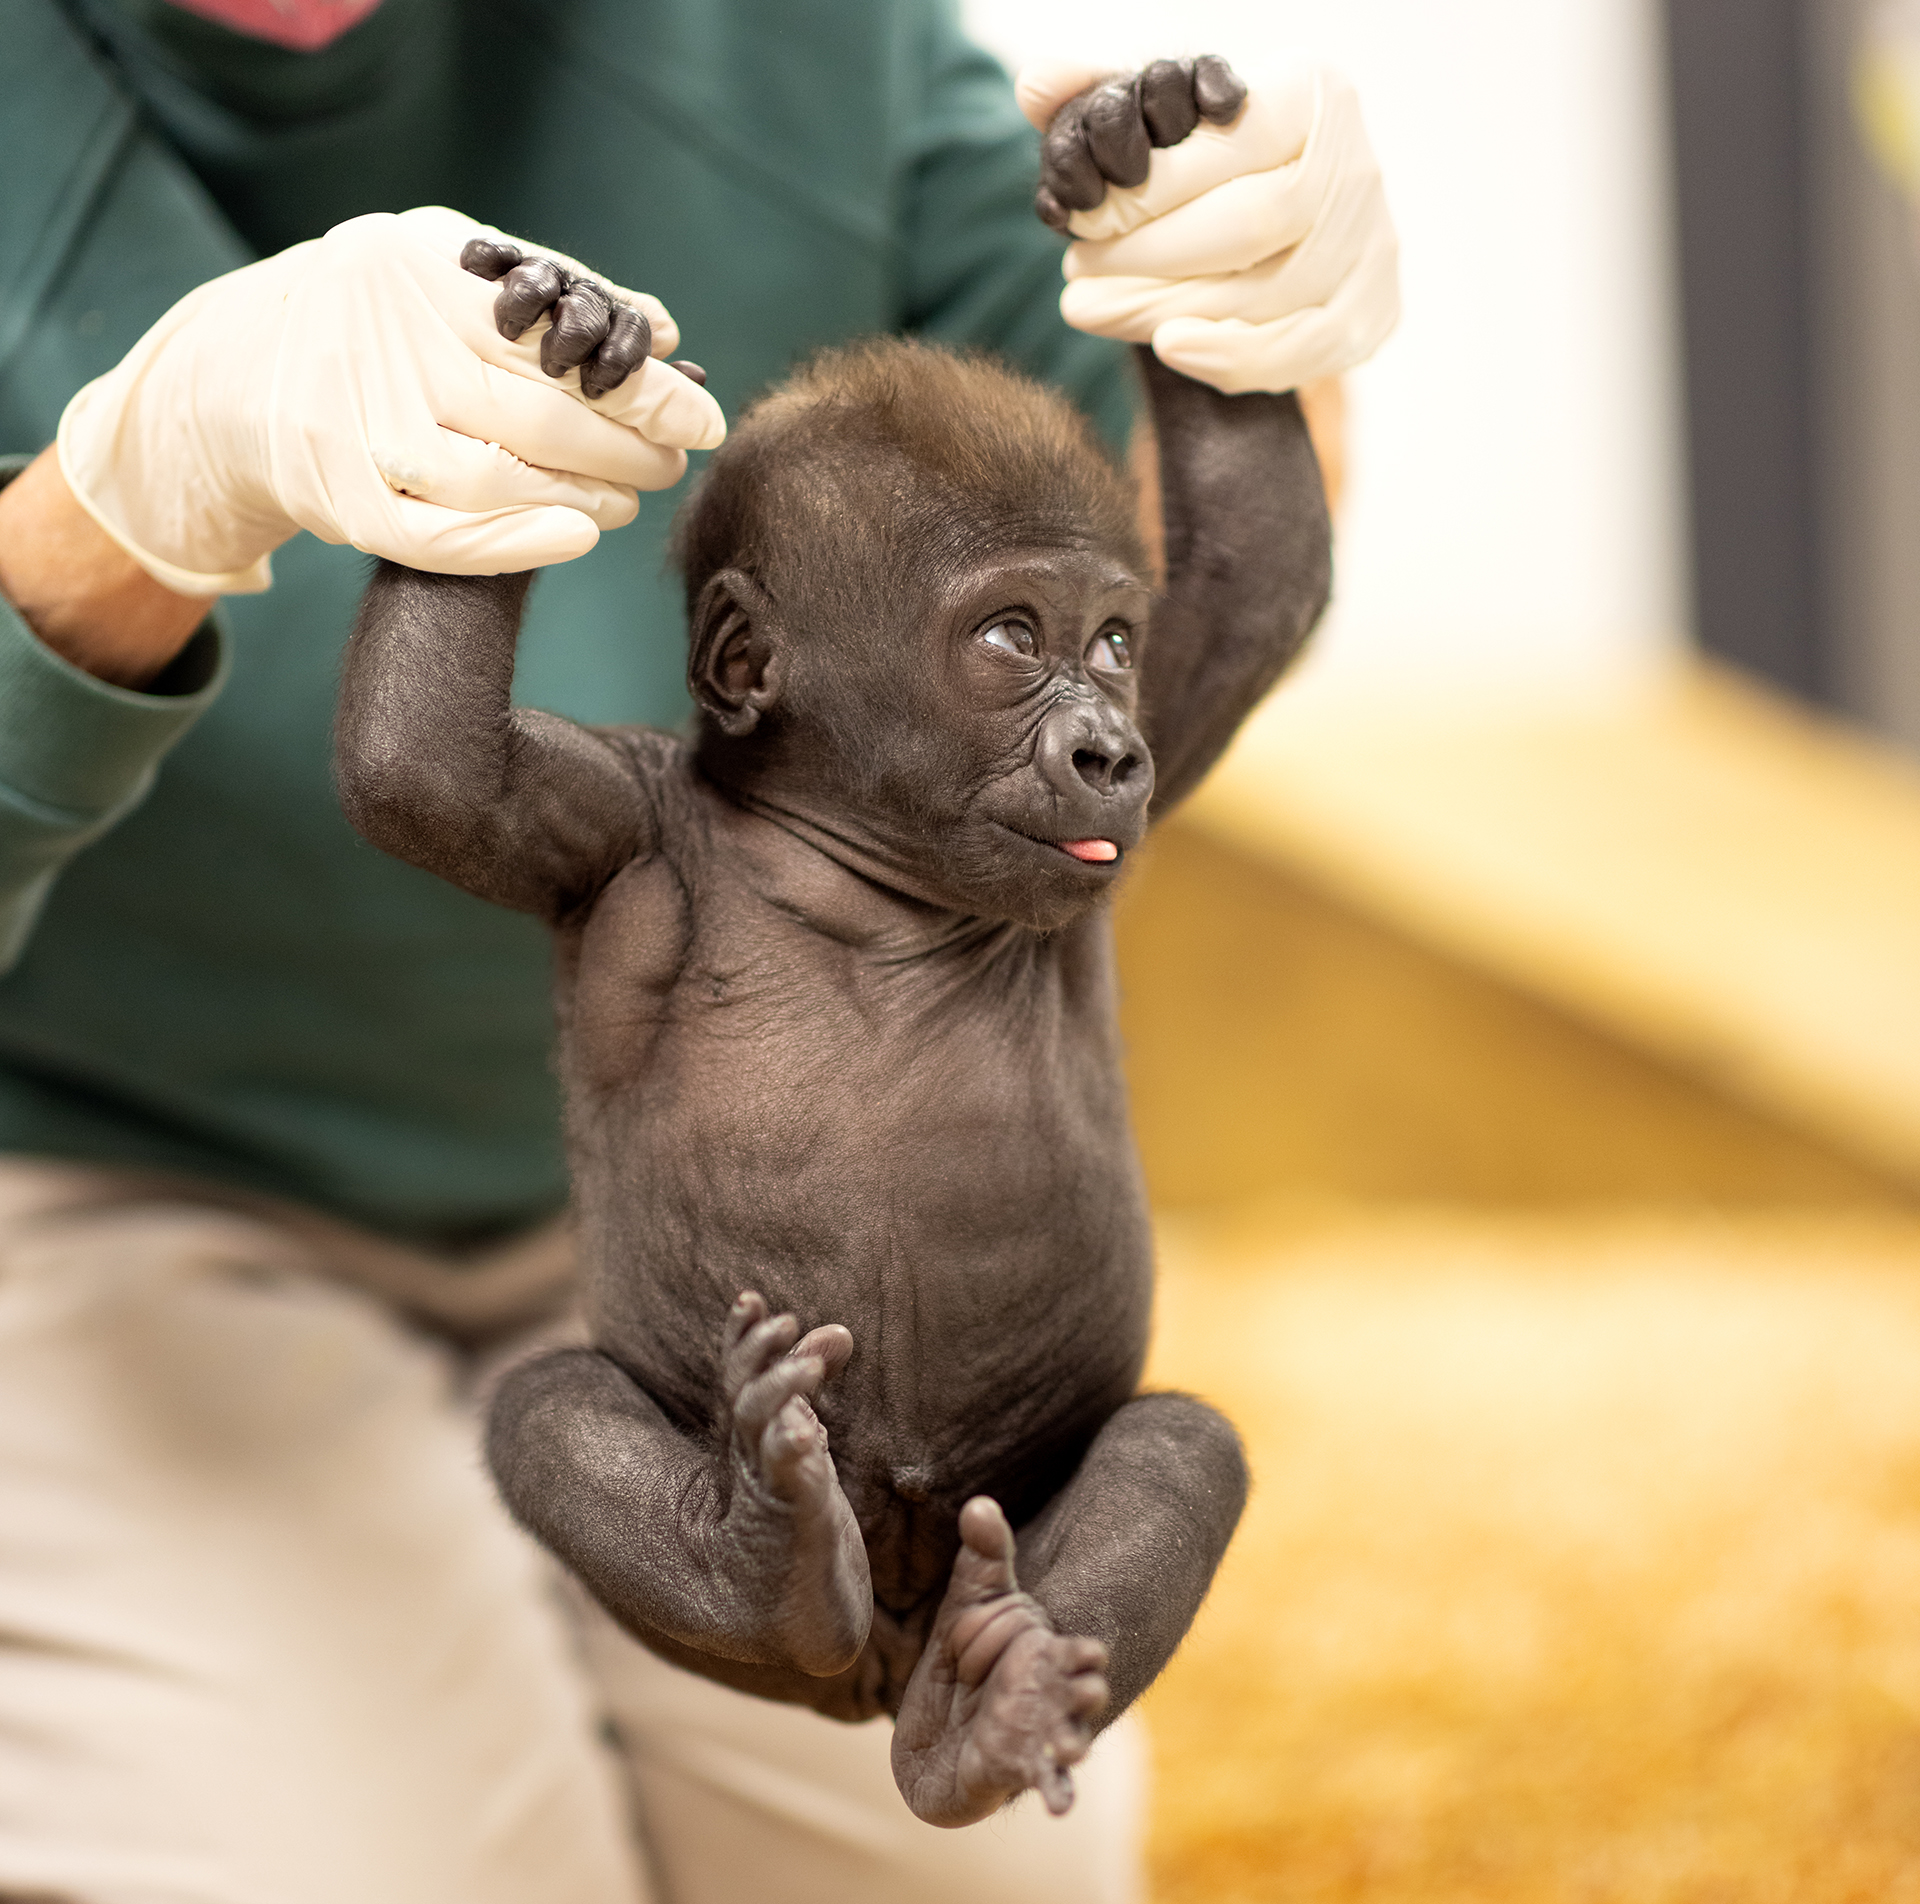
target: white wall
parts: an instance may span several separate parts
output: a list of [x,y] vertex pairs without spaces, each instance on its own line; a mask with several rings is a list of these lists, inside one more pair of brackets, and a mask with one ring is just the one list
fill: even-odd
[[1647,676],[1682,641],[1684,594],[1670,232],[1656,4],[1648,0],[1105,0],[965,0],[971,31],[1014,66],[1027,56],[1070,55],[1131,65],[1155,55],[1219,50],[1252,76],[1285,48],[1303,48],[1344,68],[1358,83],[1402,238],[1405,311],[1399,333],[1351,382],[1350,488],[1339,539],[1338,601],[1313,664],[1324,686],[1384,690],[1590,694]]

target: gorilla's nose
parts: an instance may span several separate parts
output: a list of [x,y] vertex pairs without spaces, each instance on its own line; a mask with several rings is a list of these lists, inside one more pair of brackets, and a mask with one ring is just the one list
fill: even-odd
[[1132,723],[1109,705],[1081,702],[1057,711],[1047,723],[1040,750],[1042,770],[1058,794],[1081,799],[1089,790],[1103,802],[1142,803],[1151,789],[1151,768],[1146,749]]
[[1130,750],[1118,752],[1097,746],[1082,746],[1074,750],[1071,758],[1074,769],[1088,786],[1104,797],[1122,789],[1142,763],[1140,754]]

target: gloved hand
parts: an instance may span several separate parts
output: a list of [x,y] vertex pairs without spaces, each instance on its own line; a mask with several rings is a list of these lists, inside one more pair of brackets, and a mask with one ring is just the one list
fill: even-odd
[[[496,286],[460,266],[461,249],[475,237],[518,243],[451,210],[435,207],[366,216],[197,288],[163,316],[115,369],[78,392],[62,417],[57,444],[62,473],[84,507],[160,583],[186,595],[257,592],[271,586],[270,552],[299,529],[425,570],[479,574],[515,571],[574,558],[637,513],[637,490],[667,488],[684,473],[687,449],[713,447],[726,433],[720,408],[695,381],[652,359],[597,401],[583,394],[579,368],[554,379],[540,365],[549,319],[510,342],[495,327]],[[609,286],[648,318],[654,352],[675,348],[678,332],[658,300]]]
[[1062,313],[1077,329],[1149,345],[1168,366],[1225,392],[1282,391],[1350,368],[1372,354],[1399,318],[1398,245],[1353,87],[1330,69],[1304,66],[1245,94],[1223,62],[1209,58],[1189,65],[1165,61],[1095,86],[1099,69],[1058,65],[1028,68],[1016,82],[1022,108],[1045,133],[1040,212],[1077,238],[1066,254]]

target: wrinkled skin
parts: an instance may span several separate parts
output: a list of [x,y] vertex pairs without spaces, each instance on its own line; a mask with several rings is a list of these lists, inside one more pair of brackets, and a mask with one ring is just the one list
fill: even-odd
[[822,574],[814,591],[776,601],[747,568],[717,567],[693,601],[689,676],[702,716],[693,742],[641,730],[590,730],[509,704],[526,576],[450,579],[382,565],[365,599],[343,677],[337,771],[348,815],[373,842],[486,898],[545,917],[556,932],[559,1053],[592,1346],[529,1360],[498,1391],[488,1452],[507,1501],[627,1628],[668,1659],[736,1687],[847,1719],[895,1715],[894,1768],[908,1805],[934,1824],[969,1824],[1029,1787],[1062,1811],[1091,1736],[1143,1691],[1183,1637],[1238,1520],[1247,1478],[1232,1427],[1193,1397],[1139,1392],[1151,1298],[1151,1242],[1121,1073],[1106,900],[1149,822],[1191,788],[1304,639],[1327,594],[1328,532],[1317,467],[1293,398],[1223,397],[1141,357],[1162,453],[1168,578],[1157,597],[1121,550],[1073,520],[970,547],[951,519],[939,536],[869,513],[875,546],[919,551],[884,577]]

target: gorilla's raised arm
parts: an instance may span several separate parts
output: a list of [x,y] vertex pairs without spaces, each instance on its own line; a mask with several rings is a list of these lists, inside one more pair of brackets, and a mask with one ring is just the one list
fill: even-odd
[[1149,393],[1158,440],[1167,573],[1163,600],[1156,607],[1143,661],[1142,721],[1156,767],[1152,813],[1159,818],[1195,787],[1246,717],[1297,653],[1327,604],[1331,577],[1331,532],[1319,465],[1295,395],[1224,395],[1165,367],[1143,346],[1134,351]]
[[336,727],[336,777],[346,817],[371,843],[492,902],[557,921],[593,898],[620,868],[652,847],[653,811],[635,759],[616,740],[551,715],[510,706],[515,647],[530,576],[464,577],[427,574],[382,561],[366,593],[347,652]]
[[[1155,818],[1189,793],[1299,649],[1325,606],[1330,586],[1330,532],[1319,467],[1294,395],[1225,396],[1166,367],[1145,347],[1136,351],[1158,436],[1167,572],[1165,599],[1155,614],[1143,661],[1142,724],[1155,761]],[[1157,60],[1137,73],[1116,74],[1058,107],[1044,135],[1036,212],[1063,233],[1072,214],[1098,208],[1110,187],[1135,188],[1148,180],[1153,149],[1180,145],[1200,124],[1231,125],[1247,99],[1247,87],[1223,60],[1209,55],[1192,61]]]

